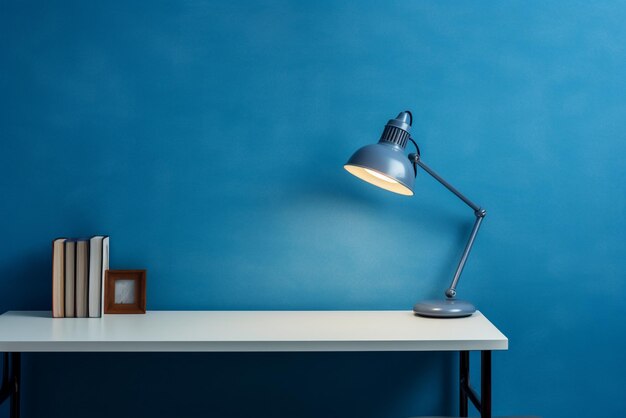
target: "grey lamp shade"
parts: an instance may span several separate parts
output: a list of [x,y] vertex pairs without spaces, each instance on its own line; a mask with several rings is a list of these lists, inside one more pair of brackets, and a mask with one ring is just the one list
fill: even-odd
[[409,131],[412,121],[412,117],[409,111],[399,113],[396,118],[388,121],[378,143],[362,147],[355,152],[344,166],[347,171],[362,180],[389,191],[403,195],[412,196],[415,179],[415,170],[411,162],[404,152],[407,143],[410,139]]
[[361,148],[355,152],[344,166],[347,171],[359,178],[383,189],[403,195],[412,196],[413,192],[415,177],[414,169],[410,161],[404,153],[404,148],[388,142],[378,142]]

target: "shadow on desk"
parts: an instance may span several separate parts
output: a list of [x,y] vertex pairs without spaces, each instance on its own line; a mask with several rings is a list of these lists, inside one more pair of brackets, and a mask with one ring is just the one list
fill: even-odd
[[[52,318],[52,311],[15,311],[13,312],[7,312],[3,315],[8,316],[30,317],[35,318]],[[64,320],[65,318],[57,318],[60,320]],[[71,320],[76,318],[66,318]],[[77,319],[83,319],[82,317]]]

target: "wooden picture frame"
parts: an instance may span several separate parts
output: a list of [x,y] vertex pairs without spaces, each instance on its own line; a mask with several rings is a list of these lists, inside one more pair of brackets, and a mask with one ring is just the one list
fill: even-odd
[[146,314],[146,270],[107,270],[105,274],[104,314]]

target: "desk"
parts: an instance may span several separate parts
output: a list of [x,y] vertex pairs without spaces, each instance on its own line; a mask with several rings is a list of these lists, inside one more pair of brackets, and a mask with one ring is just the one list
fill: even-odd
[[[0,351],[5,353],[0,402],[11,400],[11,417],[19,418],[20,377],[20,353],[25,352],[267,352],[348,351],[460,351],[460,416],[467,416],[468,398],[479,409],[483,418],[491,416],[491,350],[507,350],[509,340],[479,311],[470,317],[453,319],[436,319],[417,317],[410,311],[150,311],[143,315],[105,315],[101,318],[77,318],[53,319],[48,311],[10,311],[0,316]],[[481,398],[469,384],[469,351],[481,351]]]

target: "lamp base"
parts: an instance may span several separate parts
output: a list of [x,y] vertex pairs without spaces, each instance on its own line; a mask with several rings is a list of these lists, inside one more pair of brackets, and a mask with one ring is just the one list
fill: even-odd
[[470,302],[454,299],[447,299],[443,300],[435,300],[421,301],[415,304],[412,311],[417,315],[425,317],[438,318],[457,318],[471,316],[476,310],[474,306]]

